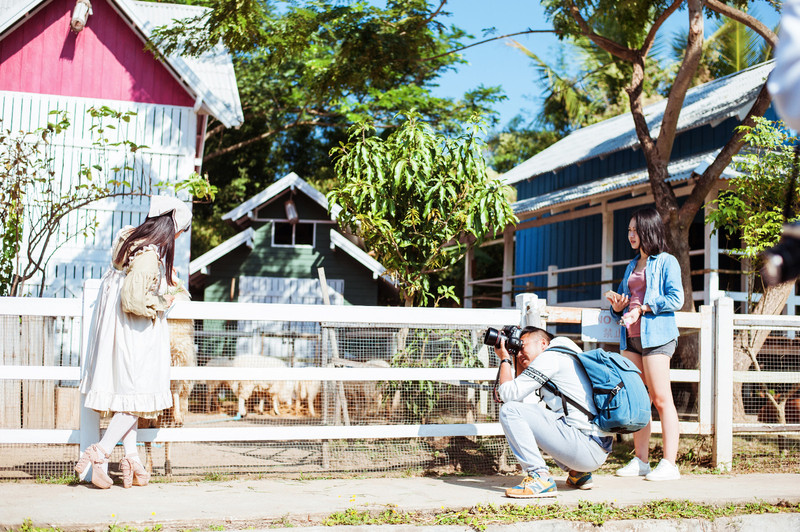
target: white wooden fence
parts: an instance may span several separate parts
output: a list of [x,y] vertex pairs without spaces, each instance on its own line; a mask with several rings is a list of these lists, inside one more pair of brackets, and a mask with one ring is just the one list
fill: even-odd
[[[597,309],[547,307],[545,302],[528,293],[517,296],[517,309],[451,309],[195,302],[179,302],[169,312],[169,318],[204,320],[251,320],[356,324],[371,327],[386,325],[417,327],[450,325],[457,326],[501,326],[506,324],[539,325],[575,321],[584,311],[597,313]],[[722,470],[730,469],[733,455],[732,440],[734,430],[747,430],[732,423],[733,383],[756,378],[749,372],[732,372],[733,329],[760,321],[760,326],[769,326],[780,318],[780,326],[800,330],[800,319],[791,316],[775,317],[734,316],[732,299],[723,298],[712,306],[703,306],[698,313],[677,313],[678,325],[685,330],[696,330],[699,338],[698,370],[671,370],[672,381],[697,383],[698,395],[697,421],[681,422],[682,434],[714,435],[713,463]],[[498,436],[503,434],[499,423],[483,423],[340,426],[281,426],[151,429],[140,429],[139,440],[154,442],[300,441],[357,438],[405,438],[455,436]],[[282,368],[174,367],[171,374],[172,379],[205,381],[225,379],[238,380],[396,381],[411,380],[492,382],[496,375],[496,368],[342,368],[320,367]],[[0,298],[0,316],[41,316],[81,318],[84,352],[97,283],[88,280],[83,299]],[[80,414],[80,429],[0,429],[0,444],[80,444],[82,449],[100,438],[99,414],[84,407]],[[11,380],[48,380],[77,381],[80,377],[80,367],[20,365],[0,365],[0,382]],[[800,374],[794,372],[776,376],[786,382],[800,382]],[[652,432],[660,432],[660,424],[655,421]]]

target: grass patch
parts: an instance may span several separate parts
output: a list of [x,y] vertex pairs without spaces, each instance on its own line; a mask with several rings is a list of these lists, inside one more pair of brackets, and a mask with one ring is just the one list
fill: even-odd
[[[10,532],[62,532],[61,528],[53,527],[38,527],[33,524],[31,519],[27,519],[17,528],[10,528]],[[160,523],[152,527],[148,527],[140,529],[124,525],[120,525],[113,523],[108,526],[108,532],[161,532],[163,527]]]
[[75,485],[80,483],[79,477],[74,473],[63,473],[60,475],[44,475],[36,477],[35,482],[41,484]]
[[379,512],[360,511],[353,508],[332,514],[320,523],[326,526],[346,525],[351,526],[396,524],[421,526],[444,525],[467,526],[480,530],[490,525],[555,519],[584,522],[600,525],[611,520],[617,521],[637,519],[697,519],[712,520],[722,517],[770,513],[800,513],[800,504],[771,504],[763,503],[731,504],[723,506],[715,506],[699,504],[689,501],[665,501],[652,502],[636,506],[617,507],[612,504],[581,502],[575,507],[558,504],[542,505],[489,504],[476,506],[465,510],[453,511],[446,510],[432,514],[416,512],[404,512],[391,507]]

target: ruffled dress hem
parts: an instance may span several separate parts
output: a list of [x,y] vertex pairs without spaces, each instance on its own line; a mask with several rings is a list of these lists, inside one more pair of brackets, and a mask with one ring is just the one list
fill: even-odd
[[101,413],[110,413],[123,412],[149,419],[157,418],[165,409],[172,407],[173,401],[171,392],[138,394],[120,394],[91,390],[85,396],[85,406]]

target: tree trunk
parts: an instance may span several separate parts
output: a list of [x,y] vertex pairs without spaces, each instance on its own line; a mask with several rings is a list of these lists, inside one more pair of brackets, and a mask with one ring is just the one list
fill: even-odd
[[[757,371],[761,371],[757,360],[757,356],[766,339],[771,331],[767,330],[741,330],[734,333],[734,354],[733,367],[734,371],[744,371],[749,369],[752,364]],[[760,299],[754,308],[751,314],[762,315],[780,314],[794,288],[795,282],[791,281],[782,284],[766,288]],[[742,383],[734,383],[733,414],[735,422],[745,420],[745,409],[742,394]]]

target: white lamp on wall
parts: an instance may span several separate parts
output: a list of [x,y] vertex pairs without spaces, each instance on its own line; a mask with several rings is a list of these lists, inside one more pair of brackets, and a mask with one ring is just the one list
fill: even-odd
[[284,203],[286,215],[288,221],[293,224],[298,222],[299,216],[295,205],[293,201],[290,199]]
[[89,0],[77,0],[73,13],[70,25],[73,31],[77,33],[81,31],[85,26],[89,16],[93,14],[91,3]]

